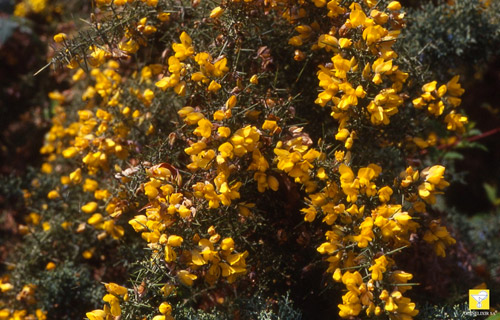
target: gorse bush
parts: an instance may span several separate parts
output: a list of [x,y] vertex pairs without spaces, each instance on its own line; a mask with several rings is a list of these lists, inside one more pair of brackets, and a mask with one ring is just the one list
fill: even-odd
[[[232,1],[224,2],[152,0],[97,0],[87,28],[73,35],[55,34],[54,43],[58,51],[50,62],[57,68],[71,68],[71,90],[49,94],[54,103],[52,125],[40,152],[46,157],[39,174],[23,192],[29,219],[21,229],[29,246],[17,252],[17,261],[2,279],[1,319],[89,318],[96,319],[292,319],[320,317],[412,319],[419,312],[409,290],[420,281],[417,276],[399,267],[400,252],[414,246],[444,257],[446,247],[456,243],[432,207],[447,185],[444,166],[430,162],[428,149],[452,143],[466,131],[467,119],[458,108],[463,92],[457,75],[441,83],[401,69],[404,59],[393,47],[405,25],[405,14],[397,1]],[[79,295],[66,296],[77,286]]]

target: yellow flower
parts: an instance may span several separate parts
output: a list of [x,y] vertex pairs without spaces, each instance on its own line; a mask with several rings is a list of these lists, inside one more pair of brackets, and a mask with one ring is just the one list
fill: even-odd
[[344,128],[342,129],[340,129],[335,136],[335,139],[340,141],[344,141],[349,137],[350,133],[348,129]]
[[215,19],[219,18],[224,12],[224,9],[223,9],[219,6],[212,10],[210,14],[210,18]]
[[[376,75],[378,74],[382,74],[387,73],[392,70],[392,59],[387,61],[384,60],[384,58],[380,58],[376,60],[375,60],[372,65],[372,71],[376,73]],[[374,77],[372,81],[377,84],[379,84],[383,81],[380,80],[376,82],[375,77]]]
[[372,229],[374,223],[372,217],[366,217],[360,226],[361,231],[360,235],[354,236],[352,239],[358,243],[358,247],[363,248],[367,247],[369,242],[373,241],[374,235]]
[[162,12],[158,14],[158,19],[163,22],[166,22],[170,20],[170,13],[164,12]]
[[88,214],[95,212],[98,206],[97,202],[90,202],[81,207],[81,209],[82,211]]
[[198,127],[192,132],[195,134],[201,136],[205,138],[209,138],[211,135],[212,128],[213,126],[211,122],[209,120],[205,119],[202,119],[198,121]]
[[351,11],[349,19],[352,28],[355,28],[359,26],[364,24],[367,17],[366,16],[361,7],[358,3],[353,2],[350,7],[352,11]]
[[95,189],[94,196],[96,200],[106,200],[112,196],[110,192],[108,190],[104,189],[98,189],[100,190],[96,190]]
[[52,172],[53,168],[51,164],[47,163],[43,163],[41,167],[41,171],[48,174]]
[[223,138],[225,138],[229,137],[231,133],[231,129],[230,128],[221,126],[217,130],[219,136]]
[[399,297],[401,298],[395,298],[397,306],[397,310],[398,314],[400,314],[403,319],[405,318],[409,319],[417,315],[420,312],[415,308],[416,304],[412,302],[409,298],[403,297]]
[[299,36],[295,36],[291,38],[290,38],[288,42],[288,44],[289,44],[293,46],[301,46],[303,43],[303,41],[301,37]]
[[434,91],[435,90],[436,90],[437,81],[434,81],[427,83],[422,86],[422,91],[425,92],[429,93]]
[[357,292],[358,290],[358,286],[363,283],[363,281],[361,275],[358,271],[352,272],[348,271],[344,273],[342,277],[342,281],[346,286],[348,290]]
[[45,231],[49,231],[51,228],[51,226],[49,222],[43,222],[42,225],[42,229]]
[[329,179],[328,178],[328,176],[325,169],[321,167],[321,168],[318,169],[317,173],[317,177],[321,180]]
[[271,131],[272,134],[277,127],[277,125],[276,121],[272,120],[265,120],[262,126],[262,129]]
[[366,28],[363,32],[362,36],[365,41],[366,41],[367,45],[370,45],[376,42],[377,42],[389,32],[386,29],[379,25],[374,25]]
[[369,271],[372,271],[372,279],[376,281],[384,279],[383,278],[383,274],[386,270],[387,264],[388,266],[388,261],[384,255],[382,255],[382,256],[376,259],[375,260],[375,264],[372,265],[369,269]]
[[333,280],[337,282],[340,282],[342,278],[341,268],[340,270],[340,268],[336,268],[332,276]]
[[136,232],[141,232],[147,230],[147,224],[148,218],[144,215],[138,215],[129,221],[129,224],[133,227]]
[[92,215],[87,221],[88,224],[93,225],[93,226],[98,224],[102,222],[103,221],[103,217],[102,214],[98,213],[96,213]]
[[462,88],[461,87],[460,83],[458,83],[459,78],[458,74],[457,76],[454,76],[447,84],[447,90],[448,94],[454,97],[458,97],[462,95],[463,94],[465,90]]
[[53,38],[56,43],[60,43],[67,39],[67,35],[64,33],[59,33],[55,35],[54,36]]
[[22,2],[16,4],[13,14],[15,16],[21,17],[25,17],[27,13],[28,9],[26,3]]
[[47,270],[51,270],[55,269],[56,265],[54,262],[51,262],[47,263],[47,264],[45,268]]
[[106,313],[104,310],[98,309],[86,313],[86,317],[90,319],[88,320],[105,320],[106,318]]
[[258,77],[255,73],[250,79],[250,83],[255,85],[258,84]]
[[192,215],[192,211],[190,209],[183,205],[182,205],[178,208],[178,212],[181,218],[185,219]]
[[215,81],[213,80],[212,80],[208,87],[208,89],[210,92],[214,92],[218,91],[221,87],[221,85]]
[[326,243],[322,243],[316,250],[321,254],[333,254],[337,248],[337,246],[336,245],[331,243],[332,242],[324,242]]
[[313,0],[314,3],[316,7],[324,7],[326,3],[326,0]]
[[305,53],[302,51],[297,49],[297,50],[294,51],[294,60],[299,61],[303,61],[306,57]]
[[33,224],[35,225],[39,225],[41,220],[41,216],[38,214],[33,212],[31,213],[30,213],[27,220]]
[[102,6],[111,4],[112,0],[96,0],[97,5]]
[[221,250],[227,250],[231,251],[234,250],[234,240],[231,238],[226,238],[222,240],[221,245]]
[[98,182],[92,179],[90,179],[86,178],[83,187],[83,191],[88,192],[94,192],[98,187]]
[[157,197],[159,193],[158,189],[152,184],[148,183],[147,182],[144,186],[144,192],[147,197],[148,195],[148,198],[152,199]]
[[230,141],[234,147],[234,151],[233,151],[236,156],[241,157],[248,152],[252,152],[255,148],[257,144],[260,139],[260,135],[258,132],[256,127],[252,126],[247,126],[237,130],[230,139]]
[[113,316],[117,317],[121,315],[121,310],[118,298],[115,296],[111,294],[107,294],[103,297],[103,301],[108,302],[111,308],[110,311]]
[[411,289],[411,286],[401,286],[401,284],[405,284],[406,283],[413,278],[413,274],[405,272],[401,270],[397,270],[392,272],[391,277],[391,281],[396,284],[399,284],[398,289],[403,293],[408,290]]
[[348,38],[340,38],[339,40],[339,44],[341,48],[347,48],[351,46],[352,44],[352,40]]
[[389,3],[387,7],[389,10],[394,11],[401,10],[401,4],[397,1],[393,1]]
[[178,74],[172,74],[172,75],[165,77],[161,79],[157,82],[154,85],[163,90],[174,87],[179,84],[180,79],[180,75]]
[[435,103],[430,103],[428,106],[428,110],[429,112],[437,117],[443,114],[444,110],[445,107],[443,102],[441,101],[439,101]]
[[305,221],[310,222],[314,221],[317,214],[317,211],[315,207],[313,206],[309,206],[309,207],[301,209],[301,213],[302,212],[305,214],[304,219]]
[[46,7],[47,5],[47,0],[31,0],[27,2],[30,4],[30,5],[33,12],[38,13],[42,12]]
[[59,192],[56,190],[52,190],[47,194],[47,198],[52,200],[55,199],[59,198],[60,196]]
[[331,59],[334,65],[335,74],[334,75],[339,78],[341,79],[345,79],[348,71],[351,69],[351,64],[349,60],[345,59],[339,54],[338,54],[331,58]]
[[231,95],[228,99],[225,104],[225,106],[227,109],[231,109],[236,105],[237,101],[237,97],[235,95]]
[[159,307],[159,309],[160,313],[168,315],[170,315],[172,311],[172,307],[169,303],[165,302],[162,302]]
[[183,238],[179,236],[175,235],[170,235],[167,241],[168,245],[175,247],[180,246],[182,244],[183,240]]
[[374,9],[370,11],[370,16],[377,24],[381,25],[385,24],[388,20],[389,19],[389,15],[383,12]]
[[224,159],[233,157],[233,149],[234,149],[232,144],[228,142],[226,142],[219,146],[218,150],[220,154],[220,158],[221,157]]
[[441,226],[439,220],[435,220],[430,223],[429,229],[431,230],[427,230],[423,238],[427,242],[433,244],[435,251],[438,256],[445,257],[446,255],[445,251],[445,247],[456,243],[456,241],[449,233],[445,226]]
[[328,34],[322,34],[318,39],[317,44],[318,48],[323,48],[328,52],[335,50],[338,46],[338,41],[335,37]]
[[378,190],[379,199],[381,202],[385,202],[389,201],[392,194],[393,194],[393,190],[389,187],[387,186],[385,186]]
[[165,284],[160,290],[165,298],[166,297],[167,297],[174,291],[175,287],[173,285],[169,284]]
[[105,283],[105,287],[108,292],[108,293],[119,296],[123,296],[127,295],[128,291],[127,288],[126,288],[115,283]]
[[82,178],[81,169],[79,168],[69,174],[70,179],[72,183],[77,184],[79,184],[82,180]]
[[455,131],[459,133],[463,133],[465,130],[464,124],[468,124],[468,118],[465,116],[460,114],[453,111],[446,115],[445,120],[444,120],[447,125],[447,129],[453,131]]
[[182,32],[180,36],[181,43],[174,43],[172,44],[172,48],[175,52],[175,57],[182,61],[191,56],[194,54],[194,48],[190,45],[192,44],[192,40],[186,32]]
[[362,308],[362,306],[357,295],[349,291],[348,293],[343,296],[342,295],[343,304],[338,304],[339,310],[339,314],[342,318],[346,318],[356,316],[361,312]]
[[270,189],[274,191],[278,191],[279,187],[279,183],[278,179],[275,176],[269,175],[267,177],[267,183]]
[[102,65],[106,60],[107,52],[101,48],[96,46],[92,46],[90,49],[91,53],[87,60],[92,67],[98,67]]
[[186,270],[182,270],[178,272],[177,275],[180,281],[187,286],[192,286],[194,282],[198,277],[195,275]]
[[188,114],[184,120],[186,123],[191,125],[193,124],[197,124],[200,120],[204,118],[204,116],[202,113],[198,112],[192,112]]
[[422,171],[422,176],[425,177],[425,182],[418,186],[418,193],[421,198],[430,204],[434,204],[436,200],[435,195],[441,192],[437,191],[443,189],[450,184],[443,178],[445,167],[438,165],[431,167],[427,168]]

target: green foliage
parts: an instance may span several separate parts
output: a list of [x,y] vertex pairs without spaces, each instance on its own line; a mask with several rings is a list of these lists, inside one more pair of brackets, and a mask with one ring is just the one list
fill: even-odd
[[196,310],[179,305],[175,308],[176,312],[174,314],[175,319],[184,320],[216,320],[229,320],[238,317],[242,319],[269,320],[299,320],[303,318],[301,312],[295,309],[292,302],[289,298],[288,294],[287,294],[275,300],[267,299],[260,295],[256,295],[249,299],[237,299],[232,307],[234,311],[233,315],[221,312],[216,309],[208,311]]
[[302,315],[300,311],[294,308],[293,303],[290,299],[288,292],[287,294],[279,297],[275,300],[266,299],[260,295],[256,295],[250,299],[243,301],[242,300],[241,311],[243,318],[247,319],[270,320],[298,320],[302,319]]
[[33,281],[39,290],[37,297],[39,301],[43,302],[42,309],[47,311],[54,319],[76,319],[94,306],[100,304],[100,300],[104,293],[104,289],[102,285],[94,279],[93,270],[91,266],[79,263],[75,263],[68,259],[60,265],[57,265],[55,269],[38,272],[37,277]]
[[500,240],[500,236],[498,232],[498,226],[500,223],[500,210],[496,209],[493,213],[479,213],[470,218],[456,213],[450,216],[454,226],[462,239],[467,244],[468,250],[473,251],[473,265],[487,271],[487,283],[489,288],[495,288],[495,281],[500,275],[500,251],[497,244]]
[[215,310],[206,312],[202,310],[196,310],[189,308],[177,307],[176,310],[178,310],[174,315],[175,319],[184,320],[219,320],[219,319],[223,320],[230,319],[228,315]]
[[450,6],[443,0],[436,5],[432,1],[424,2],[416,8],[409,10],[408,15],[408,26],[402,33],[404,41],[397,43],[401,50],[406,53],[403,59],[413,58],[417,64],[420,64],[425,72],[430,72],[436,77],[443,80],[459,70],[463,72],[476,72],[471,68],[475,66],[480,67],[486,63],[491,57],[499,54],[500,42],[500,4],[496,1],[492,1],[488,7],[484,6],[485,1],[475,0],[461,0]]
[[493,205],[497,208],[500,204],[500,199],[498,196],[498,191],[496,186],[485,183],[484,185],[483,185],[488,198],[492,205]]
[[0,206],[11,207],[15,204],[20,204],[23,194],[21,188],[22,180],[19,176],[11,175],[0,175]]
[[498,312],[497,314],[491,315],[491,316],[486,319],[488,320],[498,320],[500,319],[500,315]]
[[440,306],[426,304],[421,307],[419,315],[415,319],[430,320],[468,320],[472,319],[470,315],[466,314],[470,311],[468,308],[468,302],[465,303],[463,303],[452,305],[438,305]]

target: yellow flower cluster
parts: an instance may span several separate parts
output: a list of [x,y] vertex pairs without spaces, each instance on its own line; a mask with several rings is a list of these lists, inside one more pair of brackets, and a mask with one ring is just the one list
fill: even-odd
[[[11,306],[6,307],[0,303],[0,319],[11,320],[22,320],[27,319],[40,320],[47,320],[46,312],[41,309],[34,310],[33,314],[29,314],[28,308],[22,309],[15,309]],[[15,300],[29,306],[36,304],[35,293],[37,287],[33,284],[25,284],[22,288],[15,296]],[[5,293],[14,289],[13,285],[9,283],[8,275],[0,278],[0,293]]]
[[26,0],[20,2],[16,4],[16,6],[14,10],[14,14],[15,16],[24,17],[30,13],[39,14],[40,14],[46,9],[48,4],[48,0]]
[[[294,209],[318,236],[312,251],[323,260],[326,272],[344,288],[339,314],[342,318],[384,316],[394,319],[412,319],[418,312],[415,303],[403,295],[411,286],[413,275],[397,268],[397,252],[413,244],[412,235],[419,234],[441,257],[455,241],[437,218],[429,218],[428,208],[447,185],[444,168],[441,164],[419,169],[405,163],[398,168],[391,159],[372,156],[367,149],[391,147],[406,150],[408,141],[424,148],[434,145],[437,138],[431,134],[427,139],[393,132],[402,130],[393,119],[415,113],[420,120],[430,115],[444,122],[448,130],[463,134],[467,118],[455,111],[463,92],[457,77],[438,87],[436,81],[424,84],[416,94],[407,74],[396,63],[397,54],[393,48],[404,22],[404,15],[398,2],[318,0],[308,1],[232,1],[203,12],[203,22],[197,21],[192,34],[184,20],[185,10],[168,8],[163,1],[101,0],[95,2],[104,12],[121,13],[146,5],[148,14],[127,24],[115,47],[106,44],[87,46],[87,55],[71,53],[74,86],[83,88],[81,94],[72,98],[79,108],[74,113],[68,108],[71,98],[55,91],[49,96],[56,104],[51,128],[40,152],[47,157],[41,169],[44,175],[60,175],[60,182],[44,195],[48,204],[29,216],[29,225],[48,231],[51,225],[40,215],[49,204],[78,201],[78,215],[75,221],[65,221],[62,226],[66,232],[80,233],[88,227],[94,231],[98,240],[119,240],[137,232],[147,244],[149,255],[144,264],[161,270],[161,298],[155,299],[154,320],[170,319],[176,289],[207,290],[234,283],[248,275],[250,267],[264,274],[267,269],[244,234],[238,234],[240,224],[249,223],[254,215],[267,213],[262,200],[296,188],[304,207]],[[291,62],[304,67],[310,59],[319,63],[309,75],[318,81],[318,92],[294,94],[291,88],[281,89],[277,84],[280,78],[268,46],[248,50],[242,46],[245,30],[227,20],[233,11],[273,15],[293,36],[285,41]],[[122,306],[130,301],[129,289],[114,283],[107,283],[104,307],[86,313],[90,320],[112,319],[122,316]],[[315,142],[307,130],[315,131],[295,117],[295,99],[301,94],[310,98],[306,106],[320,105],[331,117],[315,119],[311,126],[328,127],[328,131]],[[211,46],[198,30],[208,21],[215,26]],[[67,44],[68,35],[58,34],[53,39],[62,46]],[[243,62],[239,57],[249,51],[257,55]],[[82,252],[84,259],[92,258],[94,248]],[[20,299],[29,299],[33,295],[28,287]],[[9,283],[1,281],[0,288],[10,290]],[[145,52],[151,44],[164,47]],[[55,265],[46,265],[47,270],[56,269]],[[148,54],[155,58],[142,61]]]
[[[358,118],[361,114],[366,117],[375,125],[388,125],[392,116],[398,113],[399,108],[404,102],[401,92],[406,81],[408,74],[400,70],[392,61],[398,56],[392,49],[392,45],[395,41],[400,31],[404,14],[400,13],[397,5],[390,5],[382,11],[374,7],[375,3],[367,1],[368,16],[360,4],[353,2],[348,9],[334,10],[337,14],[331,14],[333,8],[339,5],[333,1],[326,6],[328,10],[328,16],[336,17],[338,13],[350,12],[348,17],[338,30],[334,27],[329,34],[322,34],[318,31],[318,41],[314,42],[311,49],[316,50],[323,49],[334,54],[331,58],[331,63],[319,66],[318,77],[320,87],[324,90],[319,93],[315,102],[323,107],[328,105],[332,110],[331,114],[339,123],[337,140],[344,141],[347,149],[352,147],[352,139],[356,138],[355,131],[349,125],[354,117]],[[372,93],[375,87],[379,91],[366,102],[367,89]],[[324,7],[327,3],[315,2],[315,6]],[[370,54],[360,54],[364,50]]]
[[[394,261],[387,256],[391,250],[399,251],[400,248],[410,245],[410,235],[418,231],[419,224],[413,220],[413,215],[421,210],[425,210],[425,204],[417,199],[417,194],[415,191],[404,194],[408,201],[413,201],[415,208],[405,212],[400,204],[387,203],[392,199],[393,189],[388,186],[377,187],[375,182],[382,169],[374,164],[359,169],[357,175],[343,162],[338,166],[340,186],[330,182],[321,193],[311,193],[306,201],[311,204],[302,210],[305,214],[304,220],[312,222],[318,214],[331,229],[325,233],[326,241],[317,248],[318,252],[329,257],[325,260],[330,264],[327,271],[332,273],[334,280],[345,284],[349,292],[343,296],[343,304],[339,305],[341,317],[356,316],[365,308],[367,315],[380,315],[384,310],[397,316],[416,316],[415,304],[402,296],[401,284],[411,279],[412,275],[401,271],[392,272],[388,266],[394,265]],[[412,184],[422,183],[416,191],[424,202],[428,199],[420,195],[420,186],[424,189],[426,184],[439,185],[447,185],[442,176],[445,169],[441,166],[434,166],[423,171],[424,181],[420,181],[418,173],[409,167],[402,175],[405,179],[401,182],[402,188],[407,188]],[[424,240],[435,245],[437,255],[443,255],[445,246],[455,243],[444,227],[439,226],[438,222],[432,222],[431,229],[424,235]],[[383,243],[388,253],[377,258],[369,256],[366,250],[359,252],[356,248],[370,248],[377,243]],[[367,268],[371,273],[371,280],[366,284],[357,271],[343,273],[343,270]],[[394,291],[389,295],[388,291],[379,289],[381,285],[388,282],[397,285],[398,290]],[[366,199],[377,197],[380,204],[369,212],[365,209],[373,202]],[[358,231],[354,233],[347,232],[353,225]],[[377,304],[374,294],[378,292],[380,296]],[[399,188],[396,184],[392,188]],[[402,273],[407,276],[401,278]]]
[[[302,210],[305,221],[313,222],[318,215],[331,229],[325,233],[327,241],[321,244],[317,251],[328,256],[329,269],[334,280],[343,283],[348,291],[342,298],[339,315],[346,318],[359,315],[363,309],[368,316],[388,313],[391,317],[409,319],[418,313],[410,299],[402,296],[404,289],[380,289],[388,284],[392,288],[397,288],[411,278],[411,274],[400,271],[391,272],[394,261],[387,256],[410,244],[410,235],[416,233],[421,225],[413,219],[415,215],[426,211],[425,203],[434,204],[436,195],[449,184],[443,178],[445,168],[438,165],[425,169],[420,174],[410,166],[401,175],[401,184],[379,185],[377,181],[383,173],[383,168],[375,164],[359,167],[356,175],[347,161],[341,158],[330,160],[318,154],[310,160],[322,160],[303,163],[300,152],[276,151],[277,169],[287,172],[298,183],[302,183],[308,195],[305,200],[308,206]],[[357,136],[356,127],[368,120],[373,126],[390,125],[390,120],[408,100],[406,93],[408,74],[400,70],[393,60],[398,57],[392,48],[403,25],[404,14],[399,3],[395,0],[384,8],[377,7],[378,3],[372,1],[354,2],[347,8],[334,1],[327,2],[315,1],[314,5],[321,8],[326,7],[328,17],[335,18],[342,14],[349,15],[343,23],[333,20],[329,34],[321,33],[322,28],[315,19],[310,25],[301,24],[294,29],[300,34],[289,39],[289,44],[296,47],[302,47],[311,42],[310,50],[324,50],[332,55],[329,63],[318,66],[317,78],[322,89],[315,102],[322,107],[330,106],[332,116],[339,124],[335,139],[344,143],[344,148],[350,151]],[[437,89],[435,81],[422,86],[423,95],[413,100],[413,105],[419,109],[427,105],[427,112],[437,117],[444,115],[445,105],[454,108],[460,104],[460,97],[463,93],[456,76],[448,83]],[[444,246],[455,243],[445,228],[433,221],[423,239],[434,245],[437,255],[444,256]],[[463,133],[467,118],[451,110],[443,119],[448,129]],[[365,282],[359,272],[343,271],[354,269],[367,269],[372,272],[371,281]],[[394,192],[403,195],[407,203],[414,204],[410,208],[397,203],[393,197]],[[383,242],[385,250],[379,253],[373,252],[372,246]],[[310,172],[316,167],[318,181],[310,181]],[[295,20],[308,20],[305,14]],[[331,168],[339,174],[326,174]],[[305,3],[296,7],[306,8],[309,4]],[[360,251],[356,248],[366,248],[371,249]],[[314,191],[321,185],[319,193]]]
[[445,115],[444,121],[448,130],[455,131],[462,134],[465,130],[464,125],[468,122],[467,117],[453,110],[461,104],[461,100],[459,97],[465,92],[458,82],[459,76],[455,76],[446,84],[437,87],[437,81],[430,82],[422,86],[422,93],[420,97],[416,98],[412,101],[415,108],[421,109],[426,108],[428,113],[436,117]]
[[103,309],[97,309],[85,314],[91,320],[99,320],[111,318],[115,317],[119,317],[122,313],[119,301],[121,299],[127,302],[128,298],[128,291],[126,288],[119,285],[115,283],[106,283],[105,286],[108,293],[103,297],[103,301],[106,303]]
[[[320,66],[317,75],[321,89],[315,102],[321,106],[331,108],[331,114],[339,123],[336,139],[343,142],[346,148],[350,150],[356,135],[356,127],[351,124],[365,118],[375,125],[389,125],[391,117],[397,114],[408,98],[406,93],[408,73],[404,72],[394,62],[398,55],[392,48],[404,24],[404,14],[398,1],[393,1],[384,8],[380,8],[376,2],[364,0],[363,4],[352,2],[348,8],[342,6],[336,1],[314,1],[314,6],[328,9],[327,16],[331,18],[338,18],[339,14],[349,14],[345,21],[333,19],[329,34],[321,33],[322,28],[315,19],[310,25],[302,24],[294,28],[300,34],[292,37],[288,43],[294,46],[303,47],[309,42],[311,50],[324,50],[332,54],[331,62]],[[422,109],[425,105],[428,113],[437,117],[444,115],[440,119],[445,122],[448,129],[462,134],[468,118],[454,110],[461,102],[459,97],[464,93],[456,76],[445,85],[436,88],[437,81],[430,82],[422,87],[423,95],[412,100],[415,108]],[[298,18],[299,21],[308,19],[305,15]],[[371,96],[366,97],[368,89]],[[304,8],[308,5],[304,4],[300,8]]]
[[[229,283],[234,282],[237,277],[246,273],[246,266],[245,259],[249,252],[238,253],[234,251],[235,244],[232,238],[225,238],[221,240],[221,235],[217,233],[213,226],[206,231],[210,238],[202,238],[197,234],[193,235],[191,244],[185,242],[183,237],[169,232],[169,228],[189,222],[197,212],[192,199],[186,198],[181,192],[175,192],[175,188],[181,187],[178,172],[172,173],[173,167],[166,164],[159,164],[147,170],[151,180],[144,184],[144,193],[150,201],[145,210],[145,215],[137,215],[129,222],[136,232],[141,232],[142,237],[148,242],[150,247],[156,252],[157,257],[162,257],[165,262],[174,264],[179,269],[183,264],[186,269],[177,271],[177,275],[180,282],[191,287],[198,276],[194,273],[200,273],[203,269],[205,274],[204,278],[206,282],[212,285],[221,277],[227,278]],[[201,190],[197,190],[198,186],[194,184],[193,189],[195,193],[200,192],[205,194],[205,198],[210,196],[207,185],[201,186]],[[219,203],[219,197],[215,195],[216,200],[209,200],[213,209],[213,203]],[[223,200],[229,191],[222,190],[220,196]],[[210,192],[214,193],[213,185],[209,184],[212,188]]]

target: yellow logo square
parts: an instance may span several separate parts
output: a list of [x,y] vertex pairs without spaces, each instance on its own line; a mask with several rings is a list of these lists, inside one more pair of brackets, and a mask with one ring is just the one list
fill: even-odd
[[488,289],[472,289],[470,290],[469,291],[469,310],[489,310],[490,306],[490,293]]

